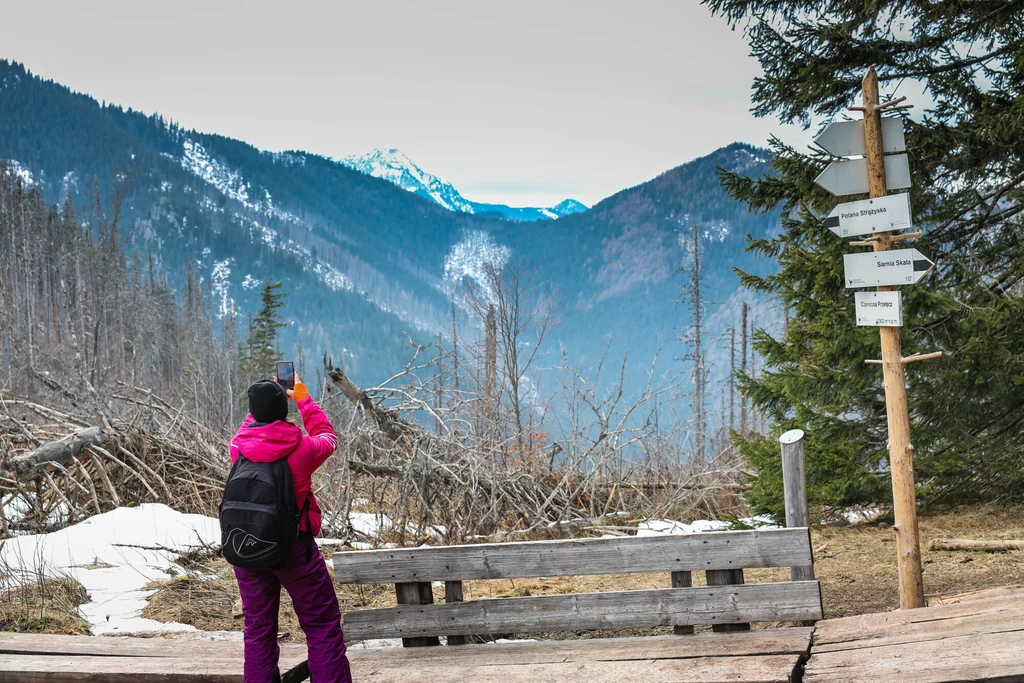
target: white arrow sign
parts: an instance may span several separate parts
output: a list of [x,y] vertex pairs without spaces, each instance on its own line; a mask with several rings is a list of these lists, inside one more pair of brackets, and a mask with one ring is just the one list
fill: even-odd
[[[863,120],[833,122],[816,138],[814,142],[835,156],[861,156],[866,155],[866,144]],[[882,145],[884,153],[903,152],[906,148],[903,125],[903,120],[898,117],[886,117],[881,119],[882,125]]]
[[908,194],[895,194],[882,197],[840,204],[834,208],[824,220],[823,224],[840,237],[870,234],[875,232],[892,231],[906,229],[912,227],[912,221]]
[[915,249],[901,249],[888,251],[844,254],[844,265],[846,288],[913,284],[918,282],[935,264]]
[[858,291],[855,295],[856,325],[861,326],[903,326],[901,295],[899,291],[880,292],[868,291],[864,292]]
[[[869,188],[867,162],[866,158],[844,161],[834,161],[815,179],[815,183],[837,196],[867,193]],[[908,158],[906,154],[884,156],[884,165],[887,190],[908,189],[911,185]]]

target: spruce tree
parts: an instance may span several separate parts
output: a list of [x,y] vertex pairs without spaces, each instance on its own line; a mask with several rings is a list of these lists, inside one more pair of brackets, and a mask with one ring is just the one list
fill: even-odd
[[[841,118],[848,106],[859,104],[861,80],[869,66],[877,69],[884,101],[903,83],[920,83],[905,92],[923,115],[904,120],[912,175],[911,204],[920,239],[910,244],[939,263],[937,271],[916,286],[904,287],[903,353],[943,351],[946,358],[907,366],[916,474],[922,502],[1003,499],[1024,494],[1024,297],[1024,146],[1021,142],[1021,113],[1024,109],[1024,2],[934,2],[930,0],[819,3],[802,0],[704,0],[709,9],[743,30],[764,72],[753,84],[753,113],[810,126]],[[795,426],[807,430],[809,495],[819,503],[842,504],[883,499],[889,494],[885,466],[887,432],[881,372],[863,361],[879,355],[878,330],[854,325],[853,291],[843,288],[843,254],[856,250],[821,225],[820,220],[839,202],[812,181],[830,160],[822,150],[804,152],[773,139],[773,175],[755,180],[722,173],[726,190],[754,211],[783,211],[779,235],[751,241],[751,249],[778,261],[780,272],[768,277],[742,276],[746,285],[780,298],[790,315],[786,331],[778,340],[759,330],[753,342],[764,363],[760,377],[741,376],[743,393],[772,421],[776,431]],[[774,437],[741,443],[742,450],[761,471],[748,498],[755,509],[781,514],[781,475]]]
[[248,334],[243,353],[243,369],[249,381],[270,377],[274,374],[275,363],[280,357],[278,342],[278,330],[288,324],[280,319],[279,311],[284,305],[284,299],[287,294],[281,291],[284,282],[272,282],[268,277],[261,292],[261,307],[258,313],[250,319]]

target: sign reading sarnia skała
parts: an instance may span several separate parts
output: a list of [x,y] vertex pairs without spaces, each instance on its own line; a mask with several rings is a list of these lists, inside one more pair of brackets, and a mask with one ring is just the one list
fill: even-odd
[[844,275],[847,288],[913,284],[919,281],[935,264],[914,248],[886,251],[848,254],[844,254]]

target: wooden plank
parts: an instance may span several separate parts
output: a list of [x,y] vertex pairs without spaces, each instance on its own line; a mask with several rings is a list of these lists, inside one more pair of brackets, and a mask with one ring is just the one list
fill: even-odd
[[958,603],[975,600],[981,600],[999,597],[1017,599],[1015,598],[1024,597],[1024,587],[1001,587],[997,588],[990,588],[977,590],[959,594],[944,596],[929,600],[929,604],[933,606],[938,605],[945,605]]
[[385,658],[390,666],[411,668],[454,665],[470,665],[482,659],[493,665],[503,665],[598,661],[624,661],[640,659],[677,659],[759,655],[808,654],[813,628],[774,628],[722,634],[702,633],[682,638],[674,636],[660,636],[617,638],[597,638],[577,640],[512,641],[485,644],[472,644],[456,648],[381,649],[371,650],[349,648],[348,655],[353,664],[358,660],[368,658]]
[[[144,638],[120,636],[77,636],[0,632],[0,654],[37,654],[182,658],[241,659],[243,655],[243,643],[239,641],[211,641],[186,638]],[[286,663],[296,664],[306,659],[306,646],[301,644],[280,644],[282,669]]]
[[562,683],[568,681],[614,681],[618,683],[718,683],[729,681],[744,683],[786,683],[791,680],[800,655],[772,655],[767,656],[723,657],[676,660],[668,659],[620,661],[600,661],[496,665],[483,659],[474,664],[432,666],[412,669],[389,666],[386,655],[373,660],[357,660],[352,662],[353,680],[371,680],[377,683],[406,683],[428,681],[435,683],[493,682],[512,683]]
[[[447,581],[445,584],[445,604],[464,601],[462,581]],[[450,646],[459,646],[467,644],[467,639],[466,635],[448,635],[446,643]]]
[[884,639],[890,642],[907,642],[934,634],[975,631],[982,632],[1005,627],[1013,631],[1014,625],[1024,620],[1024,596],[980,599],[933,607],[898,611],[889,613],[861,615],[818,622],[815,634],[815,648],[843,649],[853,647],[873,646],[872,640]]
[[592,593],[481,600],[461,603],[399,607],[348,612],[343,616],[346,639],[351,641],[389,637],[416,637],[446,634],[456,630],[477,634],[493,634],[649,627],[674,625],[739,623],[755,621],[797,621],[821,618],[820,588],[818,581],[753,584],[717,587],[673,588],[601,593]]
[[597,538],[493,544],[338,552],[333,555],[336,580],[342,583],[384,583],[587,575],[797,566],[812,564],[809,536],[806,529],[794,528],[643,537]]
[[821,653],[812,648],[812,655],[807,663],[803,679],[804,683],[816,683],[840,681],[860,681],[876,683],[933,683],[952,681],[1024,681],[1024,630],[1008,633],[973,634],[950,638],[939,634],[931,640]]
[[[742,568],[733,570],[710,570],[706,572],[706,582],[708,586],[722,586],[744,584],[744,577]],[[750,623],[717,623],[712,626],[712,631],[717,632],[749,631],[750,629]]]
[[154,657],[134,657],[71,655],[6,655],[0,655],[0,683],[180,683],[184,681],[208,683],[243,683],[242,659],[205,659]]
[[[688,571],[678,571],[671,574],[671,584],[673,588],[687,588],[692,587],[692,573]],[[675,635],[687,635],[695,633],[693,625],[673,625],[673,631]]]
[[[430,582],[421,582],[417,583],[395,583],[397,601],[399,605],[426,605],[433,604],[432,588]],[[402,639],[404,648],[417,647],[439,646],[439,639],[434,635],[433,637],[406,637]],[[395,633],[383,637],[394,637],[399,634]]]

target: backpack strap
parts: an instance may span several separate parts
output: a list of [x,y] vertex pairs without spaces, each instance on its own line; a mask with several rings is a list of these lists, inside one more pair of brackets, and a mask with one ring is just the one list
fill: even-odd
[[312,481],[311,481],[309,490],[300,512],[300,531],[301,529],[301,520],[305,518],[307,529],[306,531],[310,534],[310,542],[307,548],[307,562],[312,562],[312,547],[315,542],[311,526],[309,514],[310,508],[310,502],[313,496],[312,487]]

